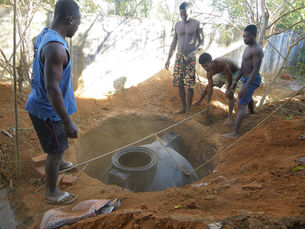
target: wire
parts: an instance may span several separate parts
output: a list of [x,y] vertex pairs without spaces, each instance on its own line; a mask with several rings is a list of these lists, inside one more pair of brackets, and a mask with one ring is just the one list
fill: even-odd
[[[197,113],[182,120],[166,128],[143,138],[134,142],[119,148],[112,151],[83,162],[82,162],[64,170],[60,171],[60,173],[63,173],[70,170],[83,165],[88,164],[94,161],[112,154],[115,152],[138,143],[152,137],[157,137],[157,140],[160,141],[159,137],[157,135],[168,130],[185,122],[203,113],[209,109],[207,108],[206,108]],[[187,175],[190,175],[208,164],[217,158],[217,157],[231,148],[242,139],[250,133],[252,132],[269,118],[272,116],[293,98],[301,92],[305,87],[305,85],[300,89],[293,95],[265,118],[249,131],[239,138],[237,140],[222,151],[211,158],[207,161],[205,162],[201,165],[189,172],[187,171],[178,164],[178,165],[182,172],[183,172]],[[46,184],[44,184],[38,189],[34,192],[37,192],[43,188]]]

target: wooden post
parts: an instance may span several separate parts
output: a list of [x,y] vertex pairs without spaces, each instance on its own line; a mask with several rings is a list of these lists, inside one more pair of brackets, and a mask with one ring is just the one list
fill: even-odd
[[13,29],[13,65],[14,85],[14,98],[15,118],[15,143],[16,163],[16,172],[17,176],[20,176],[20,170],[19,151],[19,147],[18,124],[18,116],[17,97],[17,84],[16,65],[16,14],[17,4],[17,0],[14,0],[14,15],[13,24],[14,22]]
[[73,55],[72,51],[73,53],[73,49],[72,36],[69,40],[69,51],[70,55],[71,67],[73,63],[72,64],[73,59]]

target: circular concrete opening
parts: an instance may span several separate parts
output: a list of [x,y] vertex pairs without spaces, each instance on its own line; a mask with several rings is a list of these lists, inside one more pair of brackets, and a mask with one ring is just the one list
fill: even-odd
[[113,155],[112,160],[113,165],[120,169],[130,171],[140,171],[148,169],[152,167],[156,164],[156,160],[154,154],[148,149],[141,147],[134,147],[126,150],[117,152]]
[[[165,116],[161,114],[150,114],[128,113],[115,115],[101,121],[92,129],[80,136],[77,143],[76,154],[78,162],[82,162],[112,151],[166,128],[175,123],[169,116]],[[190,120],[184,123],[158,135],[160,137],[172,131],[181,136],[181,144],[179,152],[191,165],[194,169],[199,166],[214,156],[216,148],[214,144],[210,142],[206,136],[209,128],[194,120]],[[116,162],[119,166],[133,169],[145,167],[154,162],[149,153],[138,152],[137,150],[128,152],[120,156]],[[89,164],[86,170],[87,174],[100,180],[103,180],[103,176],[105,172],[111,164],[113,154],[101,158]],[[203,168],[196,171],[199,179],[209,174],[213,171],[214,165],[211,163]],[[147,140],[139,142],[136,147],[157,141],[155,135]],[[137,158],[137,160],[131,160],[131,158]]]

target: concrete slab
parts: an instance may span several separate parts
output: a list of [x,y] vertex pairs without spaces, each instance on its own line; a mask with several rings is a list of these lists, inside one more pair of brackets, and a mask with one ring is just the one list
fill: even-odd
[[18,224],[18,223],[15,218],[13,211],[10,207],[7,196],[7,190],[5,189],[1,189],[0,192],[0,229],[16,229],[16,227]]
[[38,156],[32,157],[32,160],[35,164],[35,166],[44,165],[47,157],[47,154],[45,153],[43,154],[42,154]]

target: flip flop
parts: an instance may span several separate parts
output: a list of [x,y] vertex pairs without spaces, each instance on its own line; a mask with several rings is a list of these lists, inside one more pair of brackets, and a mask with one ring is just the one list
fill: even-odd
[[68,192],[64,192],[64,193],[57,198],[58,199],[51,200],[46,198],[45,201],[46,203],[56,205],[67,205],[71,203],[77,199],[77,195],[72,194]]
[[[69,161],[68,160],[64,166],[60,166],[60,171],[63,170],[70,168],[74,166],[75,166],[75,164]],[[69,171],[77,170],[76,169],[76,168],[74,168]]]
[[305,134],[301,134],[298,138],[300,140],[305,140]]
[[226,126],[232,125],[233,121],[229,121],[225,120],[224,123],[225,127]]
[[226,138],[235,139],[239,138],[239,135],[235,136],[230,136],[227,134],[223,134],[222,136]]

